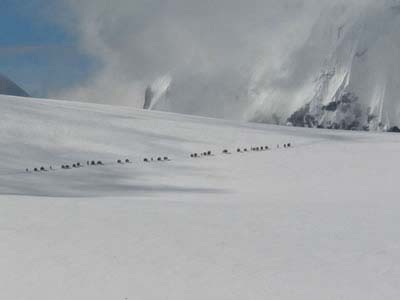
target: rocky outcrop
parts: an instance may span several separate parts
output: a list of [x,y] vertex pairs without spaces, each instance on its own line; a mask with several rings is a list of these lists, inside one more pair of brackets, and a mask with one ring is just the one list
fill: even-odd
[[18,96],[25,97],[29,97],[29,94],[26,92],[16,84],[13,82],[8,78],[0,74],[0,94],[7,95]]

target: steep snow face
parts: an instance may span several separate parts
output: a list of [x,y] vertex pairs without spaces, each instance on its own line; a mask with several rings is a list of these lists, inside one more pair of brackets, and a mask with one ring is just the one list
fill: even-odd
[[29,95],[21,88],[9,79],[6,77],[0,74],[0,94],[18,96],[25,97],[29,97]]
[[250,93],[254,103],[246,115],[251,120],[284,123],[288,121],[299,126],[316,126],[349,129],[383,129],[400,124],[400,30],[400,1],[391,1],[367,3],[361,9],[350,4],[337,5],[323,13],[314,26],[308,40],[272,73],[266,71],[256,79]]

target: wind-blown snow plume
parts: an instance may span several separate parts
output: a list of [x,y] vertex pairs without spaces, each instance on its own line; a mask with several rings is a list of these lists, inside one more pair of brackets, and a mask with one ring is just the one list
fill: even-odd
[[[107,0],[64,0],[74,19],[72,30],[78,34],[83,49],[99,62],[99,71],[80,86],[63,93],[62,97],[143,107],[146,87],[157,85],[164,74],[169,74],[168,95],[168,106],[163,100],[153,108],[177,112],[229,118],[284,123],[296,112],[303,109],[304,113],[300,118],[304,124],[304,119],[311,120],[312,126],[338,121],[360,126],[365,125],[367,119],[374,119],[377,127],[385,118],[394,122],[397,118],[395,94],[399,85],[395,78],[398,70],[399,36],[397,32],[399,5],[396,0],[372,1],[345,0],[327,1],[305,0],[252,0],[248,1],[234,0],[199,1],[195,0],[118,0],[111,2]],[[343,113],[323,109],[333,101]],[[358,104],[346,105],[341,102],[344,95]],[[358,113],[362,114],[360,121],[355,117]]]
[[152,84],[151,89],[153,92],[153,97],[152,102],[149,109],[162,108],[165,110],[168,110],[167,96],[172,82],[172,78],[168,75],[166,75],[159,78]]

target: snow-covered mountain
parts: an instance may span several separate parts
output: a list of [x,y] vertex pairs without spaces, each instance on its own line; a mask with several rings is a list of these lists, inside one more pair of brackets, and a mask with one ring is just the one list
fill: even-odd
[[0,94],[6,95],[10,95],[24,97],[29,97],[28,93],[26,92],[16,84],[10,80],[10,79],[5,76],[1,74],[0,75]]
[[375,130],[389,129],[400,124],[400,0],[386,0],[354,5],[350,2],[332,6],[323,13],[315,24],[307,41],[295,51],[288,58],[273,75],[261,76],[251,89],[250,94],[255,101],[248,113],[249,119],[259,121],[286,123],[287,122],[297,126],[321,127],[330,128]]

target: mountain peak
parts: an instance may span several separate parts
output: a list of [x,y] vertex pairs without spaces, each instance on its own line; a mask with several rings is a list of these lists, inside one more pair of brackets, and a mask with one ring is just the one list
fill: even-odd
[[5,76],[1,74],[0,75],[0,94],[16,96],[25,97],[29,97],[29,94],[26,92],[20,87],[15,83]]

